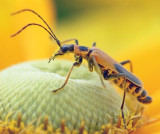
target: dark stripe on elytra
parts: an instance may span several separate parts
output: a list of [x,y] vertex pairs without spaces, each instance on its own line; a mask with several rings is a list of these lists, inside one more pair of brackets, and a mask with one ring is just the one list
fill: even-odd
[[140,80],[130,72],[124,68],[124,67],[119,64],[113,64],[118,72],[121,73],[125,74],[126,78],[127,79],[133,82],[134,83],[136,84],[134,85],[140,85],[141,87],[142,84]]

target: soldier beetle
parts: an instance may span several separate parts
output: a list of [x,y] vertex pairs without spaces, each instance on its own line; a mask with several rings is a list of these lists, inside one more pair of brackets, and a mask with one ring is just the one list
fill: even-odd
[[[147,95],[147,93],[143,87],[143,85],[141,81],[132,73],[132,64],[130,60],[127,60],[119,63],[104,52],[101,50],[95,47],[97,43],[93,43],[92,47],[90,48],[89,48],[85,46],[79,46],[78,41],[77,39],[71,39],[61,42],[58,39],[44,19],[37,13],[34,11],[30,9],[24,9],[17,12],[11,14],[14,15],[25,11],[29,11],[35,14],[45,23],[48,28],[48,29],[41,25],[36,23],[29,23],[16,33],[11,36],[12,37],[16,36],[18,34],[28,27],[34,25],[38,26],[42,28],[49,33],[51,37],[55,40],[60,49],[52,56],[50,57],[49,61],[54,60],[57,56],[61,56],[68,53],[73,53],[74,55],[75,60],[64,83],[61,87],[57,89],[52,91],[53,92],[55,93],[60,90],[64,88],[67,83],[71,73],[74,67],[79,67],[84,59],[88,62],[88,68],[91,72],[95,69],[99,76],[103,87],[105,87],[103,80],[113,80],[113,82],[124,90],[123,98],[121,106],[122,118],[124,119],[124,116],[123,110],[126,93],[127,92],[135,96],[136,96],[138,101],[144,104],[150,103],[152,102],[152,98],[151,97]],[[123,65],[129,63],[131,72],[130,72],[123,67]],[[74,41],[76,43],[72,44],[64,44],[70,41]],[[124,120],[124,124],[125,124],[125,120]],[[63,43],[64,45],[62,46]]]

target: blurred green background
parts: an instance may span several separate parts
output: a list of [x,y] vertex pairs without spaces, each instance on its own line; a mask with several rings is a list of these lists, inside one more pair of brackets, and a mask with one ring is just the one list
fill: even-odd
[[[145,48],[150,46],[146,44],[154,42],[159,40],[160,30],[160,2],[158,1],[136,0],[132,1],[122,0],[124,1],[114,0],[104,0],[100,1],[90,0],[84,1],[86,0],[78,1],[70,0],[66,1],[62,0],[55,0],[56,7],[57,11],[57,23],[58,31],[64,31],[59,36],[64,39],[69,38],[78,38],[84,45],[91,46],[92,42],[96,41],[98,46],[102,49],[105,49],[107,52],[112,53],[121,54],[119,53],[128,51],[132,53],[130,46],[133,46],[138,49],[145,44]],[[149,45],[154,45],[153,43]]]

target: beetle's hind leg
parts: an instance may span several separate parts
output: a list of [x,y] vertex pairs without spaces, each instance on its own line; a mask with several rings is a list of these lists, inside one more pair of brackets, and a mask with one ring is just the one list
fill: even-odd
[[128,63],[130,64],[130,71],[133,72],[133,68],[132,63],[130,60],[126,60],[119,63],[122,65],[124,65]]
[[[125,130],[126,128],[126,120],[125,119],[123,109],[124,111],[124,105],[126,93],[125,86],[126,88],[126,77],[124,73],[116,73],[118,74],[110,75],[105,77],[106,80],[110,80],[120,78],[124,77],[122,78],[124,78],[123,83],[123,90],[124,90],[122,103],[121,104],[121,109],[120,107],[122,116],[123,120]],[[120,127],[118,123],[121,122],[120,117],[118,120],[117,127]]]

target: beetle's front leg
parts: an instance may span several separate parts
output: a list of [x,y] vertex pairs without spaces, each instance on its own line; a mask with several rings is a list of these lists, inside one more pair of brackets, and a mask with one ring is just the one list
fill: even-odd
[[77,58],[75,63],[73,63],[73,64],[66,79],[64,83],[61,87],[57,89],[52,91],[53,92],[55,93],[60,90],[64,88],[67,83],[69,78],[72,71],[75,66],[79,67],[81,65],[82,61],[82,57],[78,57],[80,58]]
[[57,89],[52,91],[53,92],[55,93],[60,90],[64,88],[67,83],[69,78],[72,71],[75,66],[80,66],[80,64],[82,63],[77,62],[73,63],[73,64],[66,79],[64,83],[61,87]]

